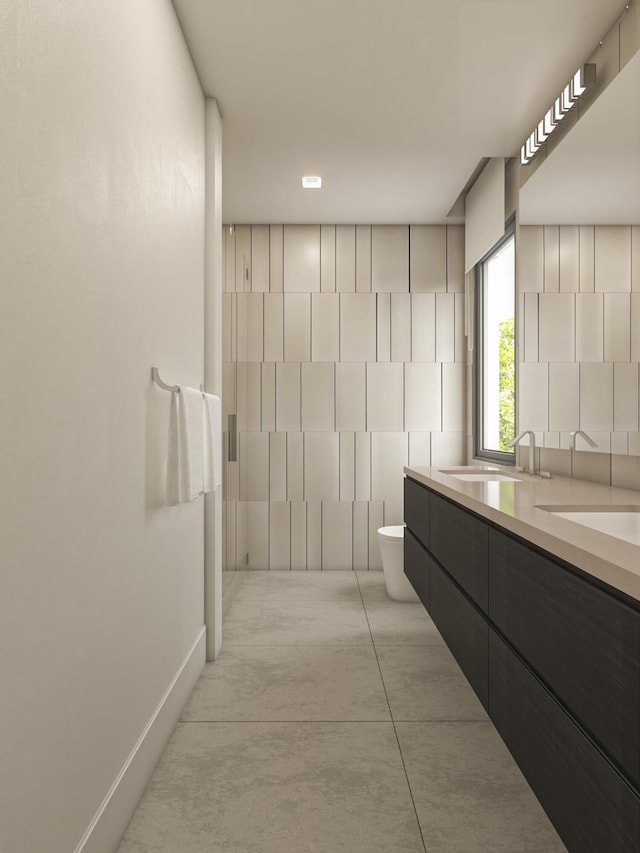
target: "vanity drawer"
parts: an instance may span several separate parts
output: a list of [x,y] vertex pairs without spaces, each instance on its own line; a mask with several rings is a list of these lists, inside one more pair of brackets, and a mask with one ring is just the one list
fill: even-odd
[[431,561],[428,553],[407,527],[404,538],[404,571],[426,609],[430,609],[430,571]]
[[498,531],[490,530],[490,547],[489,618],[593,738],[636,785],[640,784],[640,614],[561,565]]
[[430,544],[430,498],[431,492],[425,487],[405,476],[404,487],[404,519],[407,526],[420,541],[428,548]]

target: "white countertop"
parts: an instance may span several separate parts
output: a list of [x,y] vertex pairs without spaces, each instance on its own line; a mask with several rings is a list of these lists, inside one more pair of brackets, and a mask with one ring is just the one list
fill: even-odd
[[[524,473],[514,473],[512,469],[500,468],[511,479],[492,482],[477,482],[457,479],[435,467],[404,467],[405,474],[503,528],[534,544],[596,578],[640,601],[640,546],[539,509],[536,505],[611,505],[640,506],[640,492],[562,477],[545,478]],[[501,466],[483,466],[495,470]],[[453,471],[453,466],[442,466]]]

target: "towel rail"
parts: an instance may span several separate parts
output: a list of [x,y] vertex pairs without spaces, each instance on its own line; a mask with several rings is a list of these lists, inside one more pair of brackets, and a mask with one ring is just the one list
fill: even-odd
[[176,385],[172,386],[167,384],[160,379],[159,372],[157,367],[152,367],[151,369],[152,381],[164,390],[172,392],[179,392],[180,388]]

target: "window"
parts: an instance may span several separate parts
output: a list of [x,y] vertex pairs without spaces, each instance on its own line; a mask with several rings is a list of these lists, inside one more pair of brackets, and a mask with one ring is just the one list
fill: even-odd
[[515,332],[514,328],[515,252],[514,232],[511,227],[504,237],[476,266],[476,308],[475,401],[475,456],[493,461],[510,463],[514,461],[514,450],[508,446],[515,436]]

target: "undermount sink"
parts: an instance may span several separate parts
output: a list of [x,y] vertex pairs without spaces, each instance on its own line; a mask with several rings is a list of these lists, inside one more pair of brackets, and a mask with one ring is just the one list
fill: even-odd
[[536,507],[556,516],[640,546],[640,506],[636,505],[536,505]]
[[439,469],[440,474],[441,473],[463,481],[474,482],[491,482],[504,481],[519,482],[518,478],[505,474],[501,471],[471,467],[469,468]]

